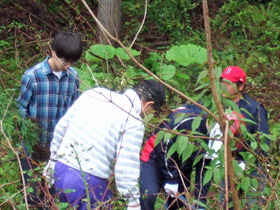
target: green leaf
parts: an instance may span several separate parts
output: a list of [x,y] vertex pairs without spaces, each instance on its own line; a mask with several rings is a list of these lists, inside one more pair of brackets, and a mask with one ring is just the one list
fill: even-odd
[[[124,60],[127,60],[132,59],[130,57],[123,48],[120,47],[120,48],[115,49],[115,52],[116,56],[117,56]],[[132,49],[129,51],[132,56],[134,57],[140,55],[140,52]]]
[[245,191],[248,191],[248,189],[250,185],[250,178],[249,177],[245,177],[245,178],[242,182],[241,188]]
[[175,66],[171,65],[162,64],[162,66],[157,68],[156,73],[157,71],[157,75],[159,75],[159,77],[163,80],[168,80],[172,78],[175,74],[176,73],[176,69]]
[[[110,59],[114,57],[115,53],[115,48],[109,45],[106,45],[98,44],[96,45],[92,45],[88,51],[86,53],[86,60],[89,61],[99,61],[100,59],[98,57],[94,56],[95,54],[96,55],[104,59]],[[91,54],[92,52],[94,55]]]
[[198,84],[199,82],[199,81],[204,79],[204,78],[208,77],[208,72],[210,71],[205,70],[201,71],[201,72],[198,77],[197,82]]
[[258,184],[259,186],[258,180],[256,178],[252,178],[251,180],[253,188],[256,189],[258,189]]
[[173,134],[169,132],[166,132],[164,136],[164,143],[171,138]]
[[195,118],[192,123],[192,131],[196,131],[198,127],[199,127],[201,123],[202,117],[199,116]]
[[156,135],[154,148],[155,147],[158,145],[158,144],[163,138],[165,134],[167,129],[162,129],[164,130],[160,130]]
[[203,181],[203,186],[209,182],[212,178],[213,174],[213,169],[211,168],[207,170],[204,176]]
[[260,146],[263,151],[268,152],[270,150],[269,146],[265,143],[261,143]]
[[193,168],[201,159],[202,157],[203,159],[204,155],[205,154],[202,154],[197,157],[195,159],[193,163]]
[[215,170],[214,173],[214,178],[218,183],[221,179],[221,175],[219,170]]
[[185,80],[189,80],[190,78],[187,74],[178,72],[176,72],[175,76],[179,78],[181,78]]
[[183,45],[171,47],[171,49],[166,52],[166,56],[167,60],[172,61],[172,60],[178,62],[180,65],[187,66],[191,64],[201,64],[207,61],[207,51],[206,49],[196,45],[190,44],[186,45]]
[[257,148],[257,142],[251,142],[251,146],[253,150],[256,150]]
[[171,147],[168,151],[168,156],[172,156],[177,150],[177,142],[174,142],[174,145],[173,143]]
[[179,113],[174,116],[176,116],[174,121],[174,125],[177,125],[178,122],[180,122],[185,118],[186,114],[182,113]]
[[179,155],[181,155],[183,151],[187,148],[188,144],[189,140],[188,142],[188,137],[186,136],[178,136],[176,140],[178,147],[178,149],[177,150]]
[[193,152],[194,145],[192,144],[187,144],[187,146],[185,150],[183,151],[182,156],[182,162],[184,162],[190,157]]

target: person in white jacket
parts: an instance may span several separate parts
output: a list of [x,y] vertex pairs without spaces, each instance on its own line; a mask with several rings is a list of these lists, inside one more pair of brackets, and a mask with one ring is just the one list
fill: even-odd
[[69,203],[70,207],[75,207],[80,210],[86,209],[90,199],[91,210],[95,208],[99,205],[108,205],[108,200],[112,197],[112,193],[108,188],[112,177],[115,176],[116,186],[118,190],[124,197],[128,199],[128,209],[140,209],[139,198],[138,180],[140,171],[140,151],[143,139],[144,131],[144,125],[141,118],[146,114],[155,110],[159,115],[159,109],[165,100],[165,89],[162,84],[154,80],[144,80],[137,85],[121,94],[109,90],[104,88],[94,88],[83,93],[59,122],[55,128],[53,140],[51,144],[51,158],[44,170],[44,174],[51,185],[54,180],[56,190],[59,194],[60,202],[65,202]]

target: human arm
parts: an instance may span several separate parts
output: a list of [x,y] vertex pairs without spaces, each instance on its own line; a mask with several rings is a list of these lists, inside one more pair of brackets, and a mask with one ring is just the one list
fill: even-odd
[[26,117],[28,116],[28,107],[30,103],[30,101],[33,95],[33,90],[32,92],[33,86],[33,84],[29,76],[24,74],[22,77],[21,92],[19,97],[16,102],[18,103],[19,107],[19,109],[21,116]]
[[63,141],[63,139],[67,131],[69,125],[74,115],[74,114],[76,107],[73,105],[60,120],[56,126],[54,131],[54,135],[51,143],[50,150],[51,154],[50,159],[44,170],[43,175],[46,176],[47,181],[50,187],[54,182],[54,178],[53,174],[55,165],[58,158],[57,152],[59,149]]
[[78,98],[80,94],[79,92],[80,82],[79,84],[79,79],[78,74],[75,79],[75,85],[73,94],[71,100],[71,105],[73,105],[73,104]]
[[119,139],[117,147],[118,147],[115,168],[115,178],[118,191],[126,198],[128,198],[128,207],[134,207],[139,205],[139,195],[138,180],[140,172],[140,149],[143,141],[144,127],[142,123],[138,120],[133,118],[134,117],[129,117],[129,120],[125,123],[123,132]]

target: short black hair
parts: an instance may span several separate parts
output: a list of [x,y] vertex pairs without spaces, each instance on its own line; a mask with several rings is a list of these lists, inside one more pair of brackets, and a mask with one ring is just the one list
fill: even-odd
[[[246,84],[240,81],[236,81],[238,82],[232,82],[235,83],[238,89],[240,89],[238,88],[242,85],[244,85],[244,87],[242,91],[240,92],[243,92],[245,90]],[[225,79],[221,77],[220,77],[219,80],[219,82],[221,82]]]
[[79,60],[81,56],[82,52],[82,48],[81,37],[77,33],[64,31],[60,31],[55,37],[51,44],[51,46],[52,50],[56,52],[57,57],[62,58],[70,62],[75,62]]
[[165,87],[160,82],[150,79],[151,80],[146,80],[142,81],[133,87],[133,88],[141,99],[146,102],[152,101],[154,102],[153,107],[157,112],[158,117],[159,115],[159,111],[160,107],[164,104],[166,95],[165,92]]

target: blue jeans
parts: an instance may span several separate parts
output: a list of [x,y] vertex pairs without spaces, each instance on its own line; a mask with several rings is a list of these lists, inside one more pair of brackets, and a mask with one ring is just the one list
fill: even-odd
[[[58,161],[56,162],[55,169],[54,177],[55,179],[55,186],[56,190],[59,195],[60,202],[65,203],[69,203],[70,207],[78,206],[77,210],[87,210],[87,202],[82,200],[87,198],[86,188],[81,171],[71,167]],[[84,173],[87,184],[90,199],[91,209],[94,209],[99,203],[97,202],[105,202],[112,198],[112,192],[107,188],[109,184],[109,180],[102,179],[92,175]],[[110,209],[109,205],[107,205],[107,209]]]

